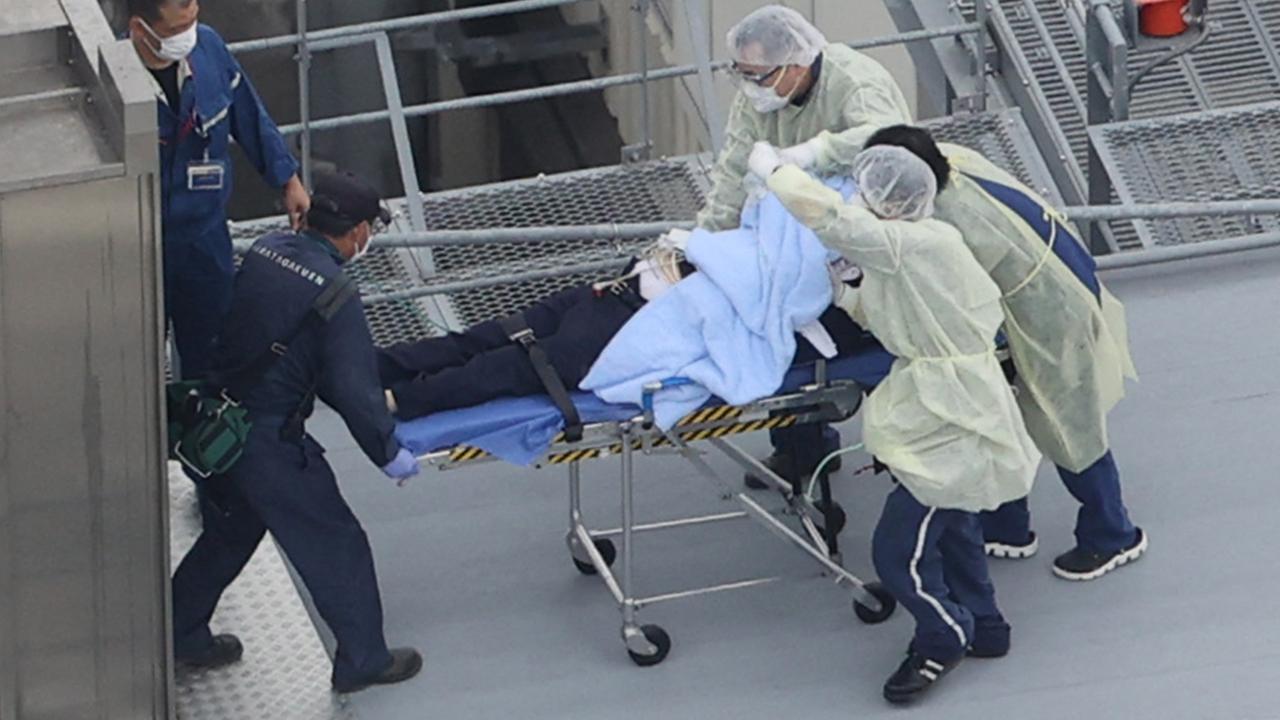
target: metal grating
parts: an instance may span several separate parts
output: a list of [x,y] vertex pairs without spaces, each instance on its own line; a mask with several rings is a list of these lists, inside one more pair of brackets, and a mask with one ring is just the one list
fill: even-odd
[[[1092,129],[1093,140],[1122,200],[1129,202],[1246,200],[1280,197],[1280,101],[1233,109],[1208,111],[1155,120],[1140,120],[1105,125]],[[1140,221],[1136,223],[1144,236],[1152,238],[1155,244],[1172,245],[1280,230],[1280,217],[1260,216]]]
[[[214,630],[238,633],[246,647],[243,661],[218,670],[196,671],[179,670],[175,675],[177,719],[182,720],[225,720],[229,718],[269,718],[281,720],[351,720],[346,700],[330,691],[331,663],[276,546],[267,538],[220,601],[213,622]],[[169,465],[170,555],[174,568],[197,538],[201,523],[193,484],[173,461]]]
[[[366,306],[366,315],[375,344],[381,347],[397,343],[440,334],[439,326],[431,321],[431,314],[424,300],[411,299]],[[415,286],[418,273],[414,269],[416,262],[412,254],[403,250],[388,250],[375,247],[357,263],[346,268],[348,273],[358,284],[364,296]],[[283,216],[230,224],[233,242],[240,246],[249,244],[267,233],[287,229],[288,225]],[[390,204],[399,217],[404,217],[403,200]]]
[[[375,344],[379,347],[441,334],[438,324],[431,321],[427,306],[422,299],[410,299],[366,305],[365,312]],[[348,269],[348,273],[359,285],[363,295],[377,294],[417,284],[411,279],[419,276],[411,267],[414,262],[411,253],[401,250],[380,249],[375,247],[363,258]]]
[[[1153,70],[1136,88],[1131,105],[1132,119],[1167,117],[1171,115],[1244,105],[1280,99],[1280,59],[1276,58],[1280,34],[1280,3],[1269,0],[1217,0],[1209,5],[1213,37],[1193,53]],[[1058,126],[1069,145],[1069,154],[1075,165],[1071,170],[1083,187],[1089,136],[1086,121],[1086,62],[1080,17],[1064,8],[1063,0],[1000,0],[1012,39],[1032,70],[1033,80],[1046,98],[1048,120]],[[1131,223],[1117,223],[1112,225],[1121,248],[1152,242]],[[1130,68],[1137,69],[1160,53],[1157,49],[1130,52]],[[972,19],[972,0],[961,1],[960,9]],[[1046,157],[1056,158],[1058,150],[1042,147]]]
[[921,124],[930,129],[938,140],[969,147],[1012,174],[1030,188],[1034,189],[1055,204],[1061,204],[1061,199],[1049,173],[1036,151],[1034,143],[1020,113],[1016,108],[1003,111],[971,115],[958,115],[925,121]]
[[[612,223],[631,223],[691,220],[703,203],[706,182],[704,165],[695,157],[595,169],[429,195],[424,198],[427,223],[431,229],[450,230]],[[562,265],[616,259],[620,265],[652,239],[603,240],[536,243],[510,243],[432,248],[430,257],[438,275],[432,282],[444,282],[558,267]],[[457,293],[450,298],[461,322],[469,324],[514,312],[559,289],[595,279],[588,275],[576,275]]]

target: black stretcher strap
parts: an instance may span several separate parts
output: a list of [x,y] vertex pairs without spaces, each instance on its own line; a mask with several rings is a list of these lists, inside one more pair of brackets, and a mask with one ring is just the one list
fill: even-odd
[[497,321],[499,326],[508,337],[524,349],[535,371],[553,402],[565,418],[565,439],[570,442],[577,442],[583,438],[583,426],[578,412],[562,380],[551,364],[545,350],[538,345],[536,337],[520,312]]

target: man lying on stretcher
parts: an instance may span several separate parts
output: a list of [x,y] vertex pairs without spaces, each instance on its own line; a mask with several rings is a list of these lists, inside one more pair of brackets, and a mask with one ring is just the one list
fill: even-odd
[[[405,420],[445,410],[475,405],[500,397],[545,394],[547,390],[525,348],[511,339],[511,324],[490,320],[446,336],[395,345],[378,351],[379,368],[390,406],[398,418]],[[569,288],[539,301],[519,314],[564,386],[576,390],[606,346],[642,306],[667,292],[675,283],[697,271],[677,246],[684,234],[675,231],[673,241],[659,243],[631,263],[615,281]],[[879,349],[879,344],[843,311],[833,305],[796,337],[795,363],[811,362],[824,355],[850,355],[865,349]],[[855,284],[861,278],[857,268],[838,260],[829,267],[832,282]]]

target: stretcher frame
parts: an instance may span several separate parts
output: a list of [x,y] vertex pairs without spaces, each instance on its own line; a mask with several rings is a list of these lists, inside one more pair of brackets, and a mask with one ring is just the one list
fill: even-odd
[[[840,422],[853,416],[860,407],[865,389],[852,380],[827,380],[826,361],[815,362],[814,383],[742,406],[714,405],[689,414],[667,433],[654,426],[651,411],[627,420],[586,423],[579,441],[570,443],[561,432],[533,466],[567,465],[569,492],[569,527],[565,537],[571,558],[582,573],[599,576],[622,612],[621,635],[628,654],[639,666],[654,665],[666,658],[671,638],[659,625],[639,625],[638,614],[642,608],[668,601],[765,585],[783,579],[779,576],[753,578],[649,596],[637,595],[633,567],[633,537],[638,533],[659,532],[747,518],[755,520],[817,564],[821,572],[851,592],[856,615],[866,623],[879,623],[891,616],[896,602],[877,583],[865,582],[843,567],[836,538],[843,522],[832,499],[826,476],[810,479],[797,488],[726,438],[731,435],[807,424]],[[737,502],[741,510],[637,524],[633,511],[635,453],[646,455],[673,454],[684,458],[720,492],[720,499]],[[621,481],[621,526],[592,530],[582,514],[580,463],[611,456],[619,457]],[[781,495],[786,503],[779,513],[771,512],[744,491],[741,480],[725,481],[691,445],[705,441]],[[420,464],[444,471],[497,459],[478,448],[459,445],[419,456]],[[612,568],[616,555],[611,538],[622,539],[621,578]],[[794,516],[801,528],[798,533],[776,515]],[[821,502],[813,499],[815,483],[822,494]],[[829,541],[823,528],[836,528]]]

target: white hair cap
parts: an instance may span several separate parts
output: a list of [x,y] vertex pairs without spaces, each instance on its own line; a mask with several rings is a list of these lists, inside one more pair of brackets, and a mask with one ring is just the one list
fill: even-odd
[[769,5],[752,12],[731,28],[726,37],[728,49],[731,57],[735,62],[772,68],[784,65],[809,66],[828,43],[822,33],[794,9],[778,5]]
[[918,220],[932,216],[937,189],[937,179],[931,167],[922,159],[907,149],[897,146],[877,145],[858,153],[853,162],[853,176],[857,183],[859,193],[867,207],[883,219]]

